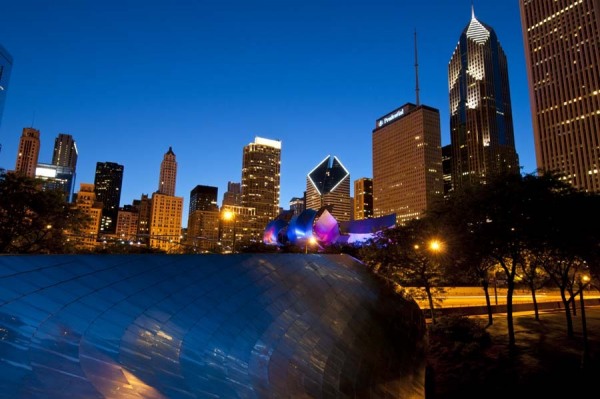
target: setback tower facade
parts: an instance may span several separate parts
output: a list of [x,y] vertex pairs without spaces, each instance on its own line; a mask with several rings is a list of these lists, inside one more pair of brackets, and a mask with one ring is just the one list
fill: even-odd
[[515,148],[507,63],[507,59],[494,30],[476,19],[473,11],[471,21],[463,31],[448,65],[448,73],[450,108],[450,131],[453,154],[453,184],[455,189],[460,189],[465,183],[484,182],[492,175],[503,173],[520,173],[517,153]]

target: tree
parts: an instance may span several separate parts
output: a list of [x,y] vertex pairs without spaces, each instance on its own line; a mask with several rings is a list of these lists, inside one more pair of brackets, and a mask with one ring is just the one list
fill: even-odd
[[517,273],[522,263],[529,236],[535,229],[537,221],[533,207],[538,205],[539,196],[545,192],[535,187],[536,178],[530,175],[524,176],[515,173],[490,176],[486,182],[474,184],[451,200],[453,206],[451,206],[452,213],[447,219],[460,233],[462,243],[468,243],[460,248],[464,251],[478,251],[473,255],[465,255],[471,258],[480,259],[484,265],[498,265],[507,286],[507,295],[506,300],[509,347],[515,348],[515,337],[513,321],[513,305],[512,301]]
[[84,227],[88,217],[73,205],[65,202],[61,191],[41,191],[39,182],[34,179],[13,173],[1,173],[0,178],[0,253],[26,254],[31,253],[65,253],[73,250],[65,234],[66,230],[77,233]]
[[444,237],[443,232],[433,219],[424,218],[410,221],[406,225],[382,231],[370,244],[359,251],[359,257],[377,273],[404,287],[412,287],[422,290],[428,302],[432,320],[435,324],[434,293],[443,291],[442,286],[444,279],[444,245],[438,237]]
[[545,286],[549,279],[548,275],[545,271],[552,259],[551,252],[547,250],[538,252],[526,250],[522,259],[521,269],[519,273],[523,281],[528,287],[531,293],[534,310],[535,319],[539,321],[539,312],[536,294],[537,290],[542,287]]
[[464,186],[461,191],[456,192],[449,198],[444,201],[436,203],[427,213],[429,218],[433,218],[445,226],[448,237],[452,237],[454,250],[446,254],[452,259],[447,264],[446,277],[448,281],[481,285],[484,292],[488,317],[488,326],[493,325],[493,312],[490,299],[489,289],[492,278],[496,288],[496,279],[497,263],[490,258],[483,250],[478,241],[473,238],[478,224],[480,206],[474,207],[471,198],[477,194],[478,185]]
[[533,252],[539,256],[543,254],[547,259],[543,264],[544,269],[561,293],[561,298],[564,305],[568,336],[572,338],[574,334],[571,312],[576,313],[576,297],[579,293],[578,277],[583,273],[588,274],[589,263],[594,263],[594,252],[600,242],[600,232],[598,228],[600,224],[600,195],[585,193],[563,183],[555,175],[547,174],[539,180],[546,183],[550,189],[550,195],[540,201],[536,210],[540,214],[535,218],[539,220],[540,226],[530,243]]

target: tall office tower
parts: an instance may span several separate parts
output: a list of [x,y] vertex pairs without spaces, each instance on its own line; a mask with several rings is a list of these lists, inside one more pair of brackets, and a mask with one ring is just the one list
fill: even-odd
[[449,144],[442,147],[442,167],[443,177],[444,197],[446,197],[453,191],[452,178],[452,146],[453,145]]
[[73,192],[74,174],[72,168],[63,166],[60,166],[52,164],[38,163],[36,170],[35,177],[41,181],[42,190],[58,190],[62,192],[64,197],[65,202],[70,202]]
[[565,176],[567,181],[575,187],[590,192],[600,192],[600,0],[562,0],[558,1],[536,0],[519,0],[529,85],[537,166],[542,171],[555,171]]
[[354,181],[354,220],[359,220],[371,218],[373,217],[373,179],[364,177],[366,178],[361,178]]
[[19,148],[16,160],[15,172],[30,177],[35,177],[35,173],[38,162],[40,147],[40,134],[39,130],[32,128],[24,128],[20,139]]
[[222,202],[223,206],[227,205],[234,206],[241,206],[241,183],[237,183],[229,181],[227,190],[224,194]]
[[142,195],[140,200],[134,200],[139,213],[138,218],[137,240],[144,244],[149,244],[150,223],[151,211],[151,200],[146,193]]
[[520,173],[518,156],[515,148],[507,62],[506,57],[493,29],[477,20],[473,11],[471,21],[463,31],[448,65],[449,96],[450,102],[450,132],[453,151],[453,183],[456,190],[468,182],[485,182],[490,175],[501,173]]
[[73,138],[70,134],[59,133],[55,140],[52,162],[52,164],[60,166],[71,167],[74,171],[76,168],[78,153],[76,143]]
[[290,201],[289,203],[290,209],[293,213],[296,216],[303,212],[306,208],[305,207],[305,199],[304,197],[300,198],[301,197],[293,197]]
[[0,123],[1,121],[8,88],[10,75],[12,67],[13,60],[10,54],[6,50],[5,48],[0,45]]
[[192,247],[195,252],[200,252],[215,251],[218,240],[219,226],[219,209],[217,204],[218,192],[218,187],[198,185],[190,192],[190,202],[187,229],[187,244]]
[[255,208],[256,214],[257,228],[255,239],[262,240],[262,234],[268,223],[276,218],[279,213],[280,193],[280,172],[281,150],[281,141],[279,141],[256,137],[254,142],[244,147],[243,154],[241,192],[242,206]]
[[79,192],[76,195],[75,203],[77,208],[81,209],[89,218],[89,222],[82,230],[81,236],[73,237],[80,247],[87,249],[91,249],[96,246],[99,233],[103,206],[103,204],[97,200],[93,184],[85,183],[81,183]]
[[103,208],[101,226],[99,231],[103,234],[114,234],[116,229],[116,224],[120,202],[124,166],[113,162],[97,162],[95,174],[94,187],[97,199],[103,203]]
[[395,214],[398,225],[407,221],[418,218],[438,199],[443,197],[441,141],[440,118],[438,110],[428,106],[408,103],[377,120],[372,137],[373,181],[373,211],[375,218]]
[[175,196],[176,181],[177,171],[177,166],[176,157],[170,146],[169,149],[164,155],[163,161],[161,162],[159,184],[158,192],[165,195],[170,196]]
[[133,243],[138,243],[137,238],[137,232],[139,220],[139,209],[138,211],[139,201],[137,206],[136,204],[130,205],[126,205],[121,208],[119,208],[116,226],[116,238],[124,242]]
[[181,240],[182,215],[183,209],[183,197],[177,197],[156,192],[152,194],[151,205],[151,212],[149,229],[150,231],[150,247],[164,251],[168,253],[176,253],[181,252],[181,248],[180,244]]
[[55,140],[52,162],[52,164],[61,167],[63,172],[72,174],[69,182],[69,186],[65,187],[65,191],[67,192],[67,201],[71,201],[72,196],[75,183],[76,169],[78,154],[77,146],[71,135],[60,133]]
[[197,185],[190,193],[190,197],[189,214],[197,210],[214,210],[218,209],[217,201],[218,195],[218,188],[211,186]]
[[350,174],[337,157],[329,155],[307,174],[306,193],[306,209],[311,209],[318,210],[324,206],[331,206],[330,214],[339,222],[351,220],[352,205],[350,199]]

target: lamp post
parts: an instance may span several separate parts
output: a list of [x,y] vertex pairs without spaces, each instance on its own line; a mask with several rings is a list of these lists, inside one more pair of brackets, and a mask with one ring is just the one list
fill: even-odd
[[236,232],[236,228],[237,220],[235,212],[230,210],[226,210],[223,215],[223,217],[226,221],[230,221],[233,220],[233,230],[232,249],[232,253],[236,253],[235,250]]
[[585,288],[590,281],[590,277],[587,275],[581,275],[579,279],[579,291],[580,297],[581,317],[582,327],[583,349],[583,354],[582,363],[584,367],[586,366],[589,354],[588,342],[587,335],[587,325],[585,312],[584,299],[584,292]]

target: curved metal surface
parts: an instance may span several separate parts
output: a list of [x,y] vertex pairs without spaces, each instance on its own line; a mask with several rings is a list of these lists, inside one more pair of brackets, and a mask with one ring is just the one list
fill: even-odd
[[424,398],[422,342],[425,323],[416,304],[389,295],[352,257],[340,255],[256,254],[232,255],[140,255],[0,256],[0,398],[113,398],[126,399],[153,398]]

